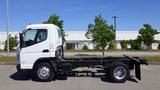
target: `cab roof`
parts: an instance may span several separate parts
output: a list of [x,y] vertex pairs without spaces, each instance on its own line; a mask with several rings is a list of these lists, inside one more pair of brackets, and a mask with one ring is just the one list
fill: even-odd
[[58,29],[60,28],[53,24],[29,24],[31,25],[27,25],[25,29],[43,29],[54,28]]

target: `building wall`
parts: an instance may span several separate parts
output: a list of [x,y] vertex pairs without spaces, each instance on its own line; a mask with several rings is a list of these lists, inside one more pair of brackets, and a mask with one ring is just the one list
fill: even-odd
[[94,43],[91,41],[67,41],[66,39],[65,46],[64,44],[65,49],[69,49],[69,46],[73,45],[71,46],[74,47],[70,49],[75,49],[79,50],[83,48],[85,44],[88,48],[89,49],[94,49],[95,47]]
[[116,49],[121,49],[121,45],[119,40],[116,40]]
[[160,44],[156,43],[152,43],[152,48],[153,50],[157,50],[158,49],[158,45]]

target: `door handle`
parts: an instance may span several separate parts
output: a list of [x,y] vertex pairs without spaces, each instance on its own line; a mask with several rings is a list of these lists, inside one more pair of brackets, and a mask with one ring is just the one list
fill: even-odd
[[45,49],[41,52],[46,53],[50,51],[47,49]]

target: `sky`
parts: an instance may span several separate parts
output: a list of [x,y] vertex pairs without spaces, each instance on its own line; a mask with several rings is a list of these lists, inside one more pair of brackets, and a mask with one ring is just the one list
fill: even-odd
[[[31,23],[35,24],[36,23],[41,23],[47,20],[49,16],[56,13],[64,22],[64,30],[67,31],[86,31],[88,27],[88,24],[93,23],[94,23],[94,19],[96,15],[100,14],[106,20],[109,25],[113,24],[113,20],[112,16],[116,16],[118,17],[117,22],[117,30],[120,31],[134,31],[138,30],[143,27],[143,24],[148,23],[146,24],[151,24],[154,28],[159,30],[160,28],[160,0],[9,0],[9,31],[12,32],[19,32],[23,30],[27,24]],[[5,33],[6,29],[6,1],[8,0],[0,0],[0,32],[4,31]]]

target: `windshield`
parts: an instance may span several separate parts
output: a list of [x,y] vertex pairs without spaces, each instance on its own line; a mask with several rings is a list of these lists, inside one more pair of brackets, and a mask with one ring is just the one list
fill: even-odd
[[23,46],[25,47],[33,45],[41,42],[45,40],[46,40],[47,36],[47,30],[43,29],[29,29],[24,32],[23,33]]

